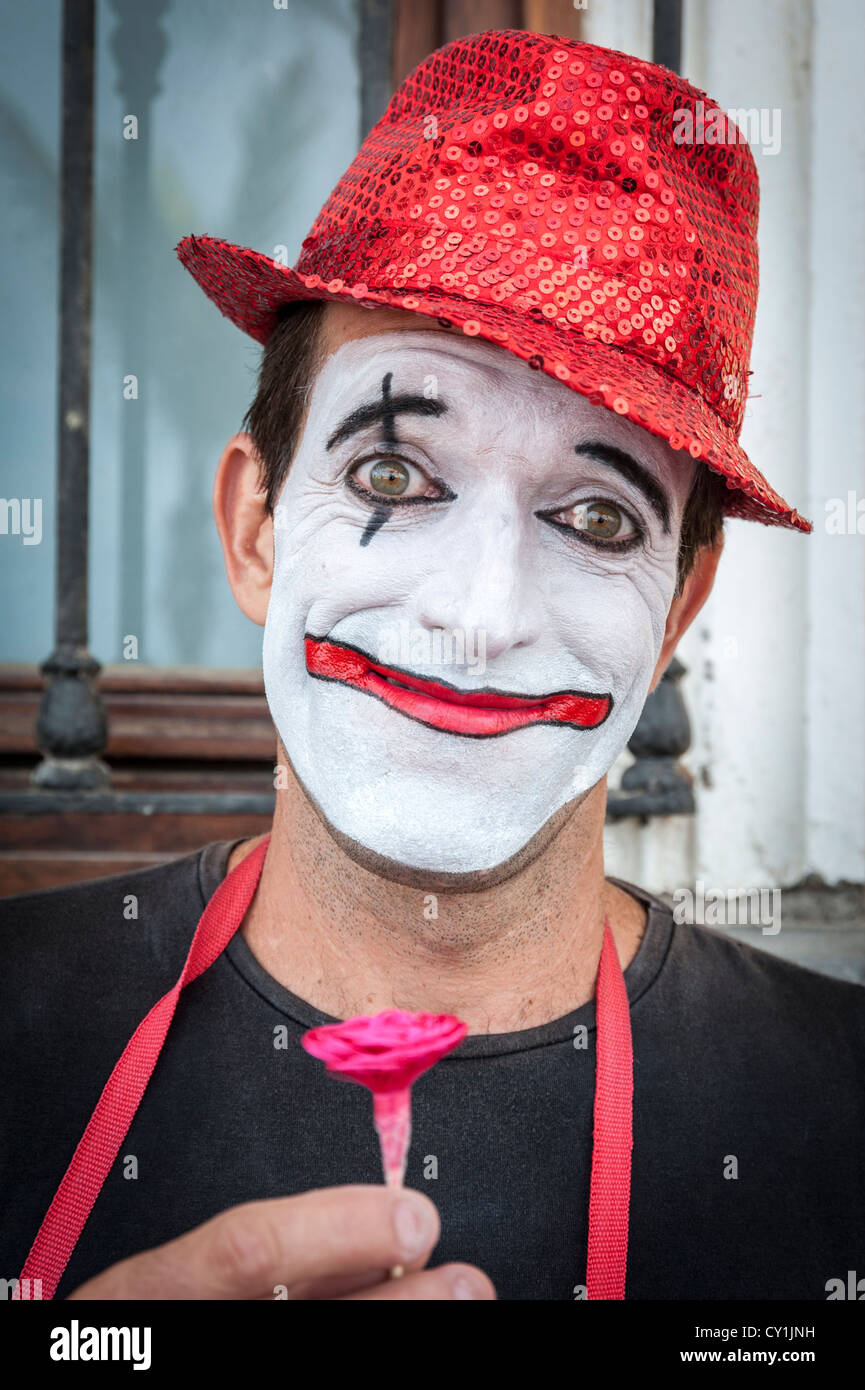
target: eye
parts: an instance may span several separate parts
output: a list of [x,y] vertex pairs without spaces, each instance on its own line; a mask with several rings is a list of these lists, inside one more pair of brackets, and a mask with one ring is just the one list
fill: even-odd
[[368,478],[368,484],[373,490],[392,495],[401,495],[409,488],[411,481],[409,471],[401,461],[397,460],[386,461],[381,459],[370,467]]
[[548,518],[597,542],[612,541],[618,543],[632,541],[641,533],[628,512],[611,501],[597,499],[579,503]]
[[439,480],[433,480],[417,465],[406,459],[387,454],[378,454],[361,461],[352,468],[346,479],[348,485],[366,498],[386,502],[410,502],[426,500],[435,501],[453,498],[454,494]]

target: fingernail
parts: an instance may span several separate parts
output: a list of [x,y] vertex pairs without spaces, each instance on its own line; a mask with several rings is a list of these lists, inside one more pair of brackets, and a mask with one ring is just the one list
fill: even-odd
[[452,1286],[454,1299],[460,1300],[465,1299],[482,1299],[485,1293],[478,1282],[463,1274],[459,1274],[454,1278]]
[[423,1253],[431,1244],[435,1235],[435,1221],[434,1214],[425,1202],[405,1197],[399,1200],[395,1206],[394,1221],[397,1239],[404,1258],[412,1259]]

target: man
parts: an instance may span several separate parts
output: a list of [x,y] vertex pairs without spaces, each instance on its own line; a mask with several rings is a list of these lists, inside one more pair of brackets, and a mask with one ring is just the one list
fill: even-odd
[[[316,221],[295,271],[227,243],[187,237],[178,253],[221,310],[266,345],[257,398],[217,466],[215,509],[231,589],[245,614],[264,627],[263,679],[279,739],[276,813],[269,841],[216,845],[162,868],[8,901],[3,941],[7,1002],[4,1263],[74,1298],[627,1299],[819,1299],[862,1258],[865,1213],[860,1176],[865,993],[694,927],[681,927],[651,895],[604,877],[605,780],[679,640],[709,594],[721,551],[723,513],[808,530],[738,446],[756,295],[756,172],[744,144],[677,145],[673,117],[703,96],[665,70],[589,45],[511,31],[471,36],[434,54],[406,80]],[[391,1008],[457,1014],[470,1036],[416,1085],[406,1190],[381,1186],[368,1098],[358,1086],[337,1087],[299,1045],[308,1027]],[[139,906],[134,935],[122,921],[128,894]]]

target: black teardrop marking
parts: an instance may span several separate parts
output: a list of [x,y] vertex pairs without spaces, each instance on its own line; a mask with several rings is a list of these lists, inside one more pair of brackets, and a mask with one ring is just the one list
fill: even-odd
[[360,546],[367,546],[380,527],[389,519],[391,514],[390,510],[385,507],[377,507],[369,520],[360,539]]

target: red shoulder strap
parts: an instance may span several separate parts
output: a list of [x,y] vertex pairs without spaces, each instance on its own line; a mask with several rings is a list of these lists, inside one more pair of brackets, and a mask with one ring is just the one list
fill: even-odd
[[587,1299],[623,1300],[625,1296],[633,1135],[633,1056],[630,1012],[625,981],[607,920],[596,988],[597,1051],[593,1151],[590,1188],[587,1270]]
[[197,926],[182,973],[173,987],[156,1003],[137,1028],[110,1075],[31,1247],[18,1282],[42,1279],[42,1298],[51,1299],[131,1124],[161,1052],[183,986],[201,975],[218,957],[239,926],[254,896],[270,839],[269,835],[225,878],[207,904]]

